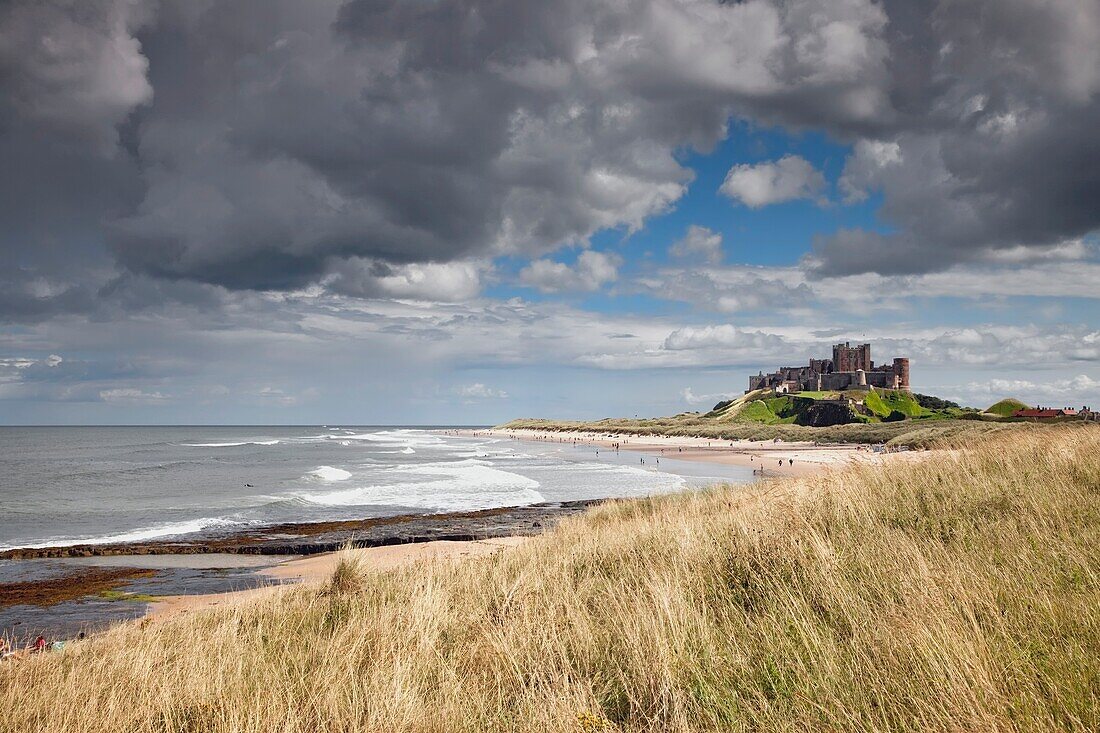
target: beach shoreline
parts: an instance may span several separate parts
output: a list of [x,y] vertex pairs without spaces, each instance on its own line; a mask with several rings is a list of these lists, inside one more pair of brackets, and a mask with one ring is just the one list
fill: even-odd
[[196,535],[190,537],[122,543],[60,545],[12,549],[0,552],[0,560],[15,560],[174,555],[180,556],[221,554],[306,556],[335,551],[350,543],[357,547],[414,544],[441,540],[458,541],[473,541],[520,534],[534,534],[563,517],[579,513],[591,506],[614,498],[609,497],[492,508],[488,509],[430,514],[420,513],[324,522],[283,523],[213,536]]
[[[212,592],[189,592],[159,595],[146,606],[142,618],[161,618],[206,607],[220,607],[273,592],[288,584],[316,584],[330,576],[341,550],[348,545],[368,570],[385,570],[428,557],[454,559],[485,554],[486,549],[517,545],[523,538],[547,531],[563,518],[583,513],[592,506],[615,497],[440,514],[412,514],[361,520],[293,523],[256,528],[230,535],[105,545],[80,545],[22,549],[0,553],[0,559],[83,559],[94,562],[109,558],[120,566],[138,565],[155,557],[170,559],[173,565],[205,570],[215,557],[269,556],[273,563],[251,571],[255,582],[248,587],[222,587]],[[441,430],[437,432],[574,448],[635,453],[646,468],[660,468],[660,459],[751,468],[758,478],[798,477],[861,463],[877,463],[887,458],[860,446],[762,441],[730,441],[678,436],[630,436],[588,432],[566,433],[526,429],[506,430],[492,429]]]
[[563,432],[522,428],[514,429],[491,428],[484,430],[454,430],[454,435],[487,437],[569,446],[590,446],[596,449],[634,451],[657,459],[664,457],[680,460],[751,468],[755,471],[763,470],[762,477],[803,476],[856,464],[875,464],[897,455],[877,452],[864,445],[850,444],[821,445],[810,442],[723,440],[702,437],[653,435],[649,436],[629,435],[589,431]]

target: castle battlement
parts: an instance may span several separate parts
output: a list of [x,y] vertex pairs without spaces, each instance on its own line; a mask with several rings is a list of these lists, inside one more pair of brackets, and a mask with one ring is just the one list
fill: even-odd
[[910,371],[908,358],[894,358],[891,364],[876,366],[872,360],[870,344],[852,345],[847,342],[832,346],[832,359],[810,359],[808,366],[781,367],[776,371],[768,374],[760,373],[749,378],[749,391],[760,389],[772,389],[782,393],[794,393],[802,391],[821,391],[869,389],[873,387],[910,391]]

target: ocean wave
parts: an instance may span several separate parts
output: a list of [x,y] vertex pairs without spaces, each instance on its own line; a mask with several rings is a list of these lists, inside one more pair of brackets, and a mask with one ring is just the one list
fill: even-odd
[[191,534],[215,527],[224,527],[237,526],[245,523],[218,517],[206,517],[196,519],[162,524],[115,534],[82,538],[56,538],[29,544],[0,545],[0,551],[15,549],[28,549],[61,546],[117,544],[137,542]]
[[443,439],[421,430],[401,429],[403,430],[391,430],[363,433],[331,434],[327,437],[334,440],[352,440],[385,443],[392,443],[403,444],[407,447],[438,445],[444,443]]
[[180,445],[190,447],[234,447],[248,445],[269,446],[279,444],[281,440],[273,439],[274,440],[258,441],[224,442],[218,443],[185,443]]
[[321,466],[307,473],[305,477],[327,481],[342,481],[351,477],[351,472],[341,469],[328,466]]
[[481,461],[467,460],[458,462],[398,466],[394,470],[404,476],[423,476],[426,480],[404,480],[324,493],[298,494],[304,501],[323,506],[346,506],[387,505],[447,511],[456,511],[531,504],[546,501],[537,490],[540,485],[537,480],[495,468]]

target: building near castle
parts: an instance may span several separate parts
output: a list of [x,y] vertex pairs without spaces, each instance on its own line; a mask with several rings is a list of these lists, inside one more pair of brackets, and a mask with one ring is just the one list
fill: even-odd
[[792,393],[805,391],[868,390],[872,387],[910,391],[909,358],[894,358],[890,364],[876,366],[871,359],[870,343],[854,346],[846,342],[832,346],[832,359],[810,359],[808,366],[782,367],[775,372],[767,374],[762,372],[749,378],[749,391],[760,389],[773,389],[778,393]]

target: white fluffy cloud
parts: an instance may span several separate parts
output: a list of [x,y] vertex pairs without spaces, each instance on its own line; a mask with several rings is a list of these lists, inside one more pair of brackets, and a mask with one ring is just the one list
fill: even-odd
[[394,266],[358,258],[338,263],[334,272],[324,281],[324,285],[334,292],[361,297],[376,298],[393,298],[440,302],[459,302],[473,299],[480,293],[483,274],[490,269],[488,265],[479,262],[459,261],[444,263],[414,263]]
[[114,388],[99,391],[99,398],[106,402],[115,402],[144,404],[161,402],[169,399],[169,396],[157,391],[147,391],[135,388]]
[[869,188],[874,186],[883,169],[901,163],[901,150],[899,144],[893,141],[859,140],[855,145],[852,153],[846,160],[844,169],[838,181],[839,187],[844,194],[845,203],[856,203],[867,198]]
[[615,254],[586,250],[578,256],[576,264],[572,266],[546,259],[536,260],[519,272],[520,282],[546,293],[568,291],[593,291],[608,283],[613,282],[618,278],[618,269],[622,263],[622,258]]
[[778,160],[753,165],[741,164],[730,169],[720,189],[721,193],[751,208],[755,208],[800,199],[808,199],[822,201],[821,194],[826,184],[823,174],[804,158],[794,155],[788,155]]
[[503,399],[508,398],[508,393],[503,390],[496,389],[489,387],[479,382],[459,387],[455,390],[456,394],[461,397],[468,400]]
[[691,225],[683,238],[677,241],[669,248],[669,252],[672,256],[685,259],[697,257],[711,264],[717,264],[722,258],[722,235],[706,227],[695,225]]
[[681,392],[681,398],[690,405],[713,405],[725,400],[731,399],[741,394],[736,392],[724,393],[700,394],[695,394],[691,387],[685,387]]
[[970,394],[992,396],[1039,395],[1049,398],[1062,397],[1076,397],[1090,392],[1095,393],[1100,390],[1100,381],[1084,374],[1080,374],[1073,377],[1044,382],[1022,379],[992,379],[982,382],[968,382],[964,389]]

